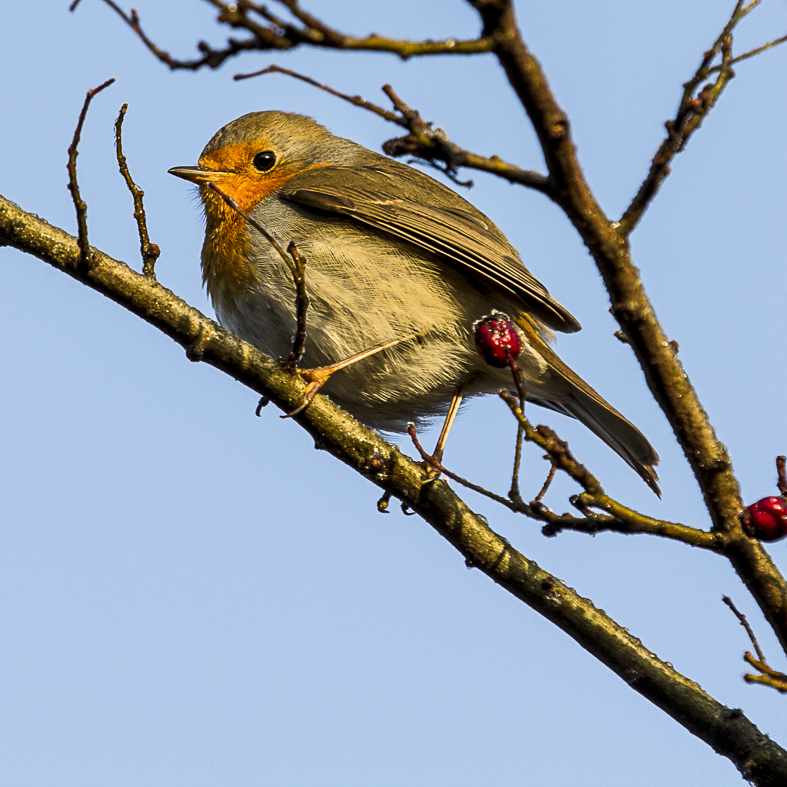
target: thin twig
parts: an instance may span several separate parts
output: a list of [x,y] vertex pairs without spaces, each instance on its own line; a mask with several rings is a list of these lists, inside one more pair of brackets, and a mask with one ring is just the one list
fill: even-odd
[[[667,135],[653,158],[649,172],[632,201],[617,224],[618,231],[625,236],[633,230],[670,172],[670,163],[675,156],[684,149],[689,139],[713,107],[728,83],[734,76],[732,69],[732,31],[745,15],[755,6],[756,2],[745,8],[738,2],[729,20],[711,48],[704,54],[701,62],[692,78],[685,84],[680,104],[674,119],[666,122]],[[698,86],[714,72],[719,72],[715,82],[706,84],[698,95],[694,95]],[[722,57],[722,63],[715,67],[710,66],[720,53]]]
[[227,205],[235,211],[248,223],[256,229],[272,245],[294,275],[292,276],[297,276],[297,273],[294,262],[281,246],[265,227],[244,211],[238,206],[237,202],[213,182],[208,182],[207,186],[210,190],[217,194]]
[[358,96],[346,94],[298,72],[272,65],[256,72],[235,75],[234,79],[239,80],[274,73],[280,73],[302,81],[365,110],[373,113],[387,121],[407,129],[410,133],[406,136],[389,140],[383,146],[384,152],[394,157],[411,156],[419,158],[437,169],[459,185],[472,185],[472,182],[461,182],[455,176],[459,166],[492,174],[514,183],[533,189],[552,197],[550,180],[539,173],[522,169],[501,159],[497,156],[486,157],[473,153],[454,144],[442,129],[432,127],[432,123],[424,121],[418,112],[410,107],[387,85],[382,88],[392,101],[399,114],[390,111]]
[[284,366],[291,371],[297,367],[305,352],[307,314],[310,302],[306,286],[305,270],[306,260],[298,251],[293,240],[288,244],[287,251],[293,259],[293,274],[296,291],[296,333],[289,359]]
[[[738,63],[784,43],[787,42],[787,35],[786,35],[761,46],[742,55],[732,58],[729,65],[734,65]],[[713,73],[721,69],[722,66],[716,66],[710,69],[709,73]]]
[[289,371],[294,371],[304,353],[306,337],[306,325],[307,313],[310,301],[306,288],[305,275],[305,266],[306,260],[300,254],[294,242],[290,241],[286,252],[279,243],[264,226],[240,208],[235,200],[214,183],[210,182],[206,185],[246,221],[268,240],[275,249],[291,271],[296,291],[296,331],[290,356],[283,367]]
[[128,15],[112,0],[104,0],[126,23],[135,33],[154,56],[172,70],[188,70],[195,71],[205,66],[215,70],[229,58],[238,55],[240,52],[272,47],[261,47],[259,38],[255,36],[241,41],[229,38],[227,48],[220,50],[214,50],[205,41],[200,41],[197,46],[203,56],[194,60],[181,60],[174,57],[164,50],[158,47],[143,31],[137,11],[133,8]]
[[[522,502],[519,485],[519,479],[521,463],[522,447],[525,428],[523,422],[518,422],[514,464],[512,474],[512,480],[509,495],[511,499],[518,502]],[[519,395],[519,404],[520,410],[524,413],[526,394],[524,375],[518,365],[516,359],[511,356],[507,347],[506,349],[509,367],[512,373],[513,380]]]
[[557,467],[565,472],[584,489],[589,492],[604,494],[603,489],[598,479],[573,457],[566,442],[559,439],[557,435],[547,427],[543,426],[533,427],[526,418],[520,404],[519,399],[507,391],[502,390],[498,394],[508,405],[517,420],[524,428],[524,436],[527,441],[536,443],[548,453],[550,461]]
[[143,203],[143,197],[145,192],[136,185],[130,174],[122,146],[122,126],[128,106],[125,102],[121,108],[115,125],[116,135],[116,150],[119,169],[132,195],[135,210],[134,217],[137,223],[140,241],[140,248],[143,264],[143,274],[155,280],[155,264],[161,252],[158,245],[150,242]]
[[78,184],[76,161],[79,154],[78,147],[83,126],[89,106],[93,97],[113,83],[116,78],[111,78],[93,90],[88,90],[83,105],[71,144],[68,149],[68,161],[67,168],[70,180],[68,185],[77,214],[78,238],[81,260],[82,264],[89,264],[92,258],[88,240],[87,215],[87,204],[82,200]]
[[722,600],[731,610],[745,629],[757,654],[757,659],[749,651],[745,652],[743,658],[749,665],[760,671],[757,675],[749,673],[744,674],[744,680],[748,683],[756,683],[768,686],[775,689],[781,693],[787,693],[787,674],[775,670],[769,666],[755,636],[753,631],[745,616],[736,607],[729,597],[723,595]]
[[744,680],[748,683],[765,685],[775,689],[783,694],[787,692],[787,674],[772,669],[765,663],[754,658],[751,653],[747,652],[744,655],[744,660],[753,667],[760,671],[760,675],[748,673],[744,674]]
[[[442,463],[426,452],[418,440],[415,425],[411,423],[408,426],[407,431],[411,438],[416,449],[423,460],[442,474],[455,481],[461,485],[501,504],[513,511],[519,511],[528,514],[530,507],[523,503],[520,509],[520,503],[505,498],[465,479],[446,469]],[[431,479],[426,482],[430,482],[435,479]]]
[[787,496],[787,457],[780,455],[776,457],[777,479],[777,486],[782,496]]
[[731,610],[746,631],[755,650],[760,661],[765,662],[765,657],[760,647],[752,629],[746,618],[736,607],[733,602],[727,595],[722,596],[722,600]]
[[[655,519],[627,507],[607,495],[597,477],[573,457],[566,442],[560,439],[554,431],[543,425],[534,427],[527,421],[516,397],[505,390],[499,393],[524,429],[525,440],[536,444],[547,452],[547,457],[555,469],[560,469],[586,490],[582,493],[572,498],[571,503],[583,514],[583,518],[562,517],[554,515],[542,506],[529,506],[533,516],[549,523],[541,531],[548,536],[553,536],[565,529],[591,534],[607,531],[629,534],[647,534],[660,536],[715,552],[722,552],[725,542],[722,534],[708,532],[681,524]],[[594,509],[604,511],[608,516],[599,515]]]
[[532,502],[535,503],[540,502],[544,497],[556,474],[557,469],[554,464],[552,464],[549,471],[548,475],[541,489]]
[[263,69],[250,73],[234,75],[233,79],[238,81],[274,73],[286,75],[304,82],[319,89],[354,105],[370,111],[388,121],[407,128],[407,122],[397,114],[368,101],[357,95],[353,96],[343,93],[329,86],[300,73],[273,64]]
[[524,433],[524,426],[518,423],[517,430],[517,434],[515,448],[515,453],[511,484],[509,492],[509,498],[518,503],[522,501],[519,484],[519,480],[521,465],[522,450]]

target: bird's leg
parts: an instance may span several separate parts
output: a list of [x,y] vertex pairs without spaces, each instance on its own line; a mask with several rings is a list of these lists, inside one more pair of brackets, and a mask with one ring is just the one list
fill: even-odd
[[298,402],[295,410],[281,417],[286,418],[296,415],[304,410],[312,401],[314,397],[327,382],[334,373],[355,363],[396,345],[412,339],[418,337],[419,333],[415,333],[376,345],[357,354],[336,363],[311,369],[297,370],[298,374],[309,383],[305,393]]
[[418,441],[415,429],[415,424],[410,423],[407,430],[416,448],[421,455],[428,473],[426,483],[436,481],[444,471],[450,477],[466,483],[442,467],[442,457],[449,433],[458,412],[466,387],[466,383],[461,383],[456,386],[436,447],[432,455],[427,454]]
[[449,408],[439,437],[434,451],[432,457],[437,463],[441,463],[446,442],[451,429],[460,407],[466,387],[466,383],[460,383],[455,388]]

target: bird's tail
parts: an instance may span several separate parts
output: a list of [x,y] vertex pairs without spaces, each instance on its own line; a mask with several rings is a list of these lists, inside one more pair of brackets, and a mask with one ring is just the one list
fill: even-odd
[[519,323],[525,333],[527,340],[547,361],[552,377],[546,388],[550,389],[548,396],[540,396],[538,391],[526,398],[535,403],[576,418],[597,435],[631,466],[657,495],[661,496],[655,465],[660,461],[658,455],[643,433],[605,400],[572,370],[560,360],[542,338],[536,326],[527,319],[520,319]]

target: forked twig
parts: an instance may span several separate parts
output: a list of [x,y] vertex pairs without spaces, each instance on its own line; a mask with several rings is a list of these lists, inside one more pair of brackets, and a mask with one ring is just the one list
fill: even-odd
[[[705,52],[700,64],[692,78],[683,85],[683,93],[675,118],[666,122],[667,135],[653,158],[649,172],[632,201],[617,224],[618,231],[627,236],[634,229],[670,171],[670,163],[676,155],[684,149],[689,139],[712,109],[726,86],[734,76],[732,68],[733,63],[754,55],[755,51],[735,59],[732,54],[732,32],[740,21],[760,2],[756,0],[746,6],[739,0],[723,30],[709,50]],[[709,82],[695,95],[697,88],[714,73],[718,74],[714,82]],[[721,62],[716,65],[711,65],[720,54]],[[759,50],[775,46],[781,39]]]
[[519,508],[519,504],[486,489],[446,469],[442,463],[426,452],[418,439],[415,425],[411,422],[406,429],[411,438],[416,449],[424,461],[444,475],[465,487],[499,503],[514,511],[520,510],[524,513],[528,513],[529,507],[524,504],[522,509]]
[[77,177],[76,159],[79,154],[78,147],[83,126],[89,106],[93,97],[113,83],[116,78],[111,78],[96,88],[88,90],[82,108],[71,144],[68,149],[68,161],[67,168],[69,176],[69,182],[68,187],[71,193],[77,216],[78,234],[78,244],[80,252],[80,257],[82,264],[89,265],[92,258],[88,240],[87,215],[87,205],[81,197]]
[[409,131],[406,136],[389,140],[383,145],[384,152],[393,157],[411,155],[421,159],[440,171],[459,185],[472,185],[471,182],[460,182],[456,177],[456,171],[460,166],[497,175],[511,182],[531,188],[552,197],[552,187],[549,179],[537,172],[525,170],[504,161],[497,156],[484,157],[464,149],[453,143],[441,129],[432,128],[432,123],[423,120],[417,110],[410,108],[387,84],[383,88],[398,112],[392,112],[358,96],[346,94],[307,76],[275,65],[256,72],[236,75],[235,79],[244,79],[274,73],[280,73],[302,81],[374,114]]
[[736,607],[730,598],[725,595],[721,599],[731,610],[746,631],[757,655],[756,659],[748,650],[744,655],[744,660],[751,666],[758,670],[759,674],[745,673],[744,680],[748,683],[757,683],[771,687],[782,693],[787,693],[787,674],[772,669],[768,664],[751,627],[746,618]]
[[[216,69],[228,59],[246,51],[287,51],[302,45],[346,51],[387,52],[405,59],[416,56],[484,54],[493,50],[495,41],[489,36],[466,40],[448,39],[440,41],[414,41],[388,38],[374,34],[363,37],[350,36],[331,28],[303,10],[295,0],[278,0],[302,23],[302,27],[286,21],[271,13],[265,6],[246,0],[228,4],[220,0],[207,0],[219,10],[218,21],[231,27],[247,31],[251,36],[242,40],[228,37],[226,48],[214,49],[202,40],[197,45],[202,56],[192,60],[180,60],[156,45],[142,29],[137,12],[132,9],[128,14],[113,0],[104,0],[127,24],[156,58],[173,70],[187,70],[196,71],[204,67]],[[260,17],[268,24],[261,24],[249,15],[249,10]],[[69,9],[73,11],[80,1],[75,0]]]

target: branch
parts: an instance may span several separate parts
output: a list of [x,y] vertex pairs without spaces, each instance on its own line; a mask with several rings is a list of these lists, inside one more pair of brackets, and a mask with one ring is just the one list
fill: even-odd
[[[540,503],[538,496],[528,508],[528,515],[549,522],[541,531],[547,536],[553,536],[565,529],[591,534],[607,531],[629,534],[645,534],[656,535],[717,552],[723,551],[724,541],[720,533],[711,533],[684,525],[655,519],[630,509],[606,495],[598,478],[573,457],[566,444],[548,427],[541,425],[534,428],[525,417],[518,400],[508,392],[502,391],[500,395],[508,405],[518,422],[526,440],[534,443],[546,451],[553,468],[562,470],[584,489],[583,493],[572,498],[571,503],[586,516],[580,519],[566,515],[558,516]],[[604,510],[609,516],[599,516],[593,508]]]
[[472,185],[472,183],[460,183],[456,177],[458,168],[463,167],[493,174],[508,181],[534,189],[551,197],[550,180],[540,173],[526,170],[504,161],[498,156],[485,157],[462,148],[452,142],[443,130],[433,128],[433,123],[424,121],[418,111],[411,108],[387,85],[382,88],[394,105],[396,111],[392,112],[362,98],[342,93],[305,75],[275,65],[271,65],[259,71],[247,74],[236,74],[233,78],[237,81],[273,73],[280,73],[302,81],[374,114],[409,131],[407,136],[389,140],[383,144],[383,152],[394,157],[415,156],[441,171],[459,185]]
[[[634,229],[665,179],[670,173],[670,163],[675,156],[684,149],[690,137],[700,126],[705,116],[709,113],[728,83],[735,76],[731,66],[735,60],[732,56],[732,31],[739,21],[750,11],[754,4],[744,9],[739,1],[728,23],[713,45],[704,55],[700,65],[692,78],[684,84],[684,91],[675,118],[665,123],[667,135],[653,158],[649,173],[638,192],[618,223],[619,231],[626,236]],[[715,82],[706,84],[695,97],[694,93],[700,85],[713,72],[719,73]],[[722,62],[718,67],[710,68],[713,62],[721,53]]]
[[[492,51],[493,41],[484,37],[469,40],[415,41],[388,38],[374,34],[363,37],[351,36],[331,28],[301,8],[296,0],[277,0],[300,22],[300,26],[281,19],[269,11],[265,6],[244,0],[237,3],[226,3],[219,0],[207,0],[219,10],[218,21],[251,33],[251,37],[241,40],[228,38],[226,48],[214,49],[203,40],[196,45],[203,56],[190,60],[177,59],[156,45],[143,30],[137,12],[132,9],[128,15],[114,0],[104,0],[131,28],[154,56],[172,70],[185,70],[196,71],[204,67],[216,69],[227,60],[247,51],[287,51],[302,45],[328,49],[351,51],[384,52],[395,54],[404,60],[417,56],[482,54]],[[263,20],[263,24],[255,20],[255,16]]]
[[[510,546],[456,496],[443,480],[428,480],[422,468],[320,395],[296,420],[327,450],[420,515],[462,554],[464,559],[556,625],[643,695],[720,753],[732,760],[747,779],[764,787],[783,785],[787,779],[787,752],[761,733],[740,711],[726,708],[643,646],[641,642],[582,597]],[[153,325],[185,348],[201,347],[192,358],[209,363],[289,411],[306,389],[299,377],[284,372],[278,364],[198,312],[160,284],[97,250],[91,267],[82,267],[77,239],[0,196],[0,242],[37,257],[110,298]]]
[[484,35],[495,37],[495,53],[537,134],[547,165],[555,201],[564,210],[591,253],[610,296],[611,309],[644,372],[650,390],[669,421],[700,486],[715,530],[726,536],[725,553],[756,600],[787,653],[787,584],[761,545],[745,534],[739,517],[744,507],[726,448],[719,442],[691,383],[656,316],[632,260],[626,235],[605,215],[586,182],[571,137],[568,118],[553,95],[540,65],[521,38],[511,0],[468,0],[478,11],[484,24]]

